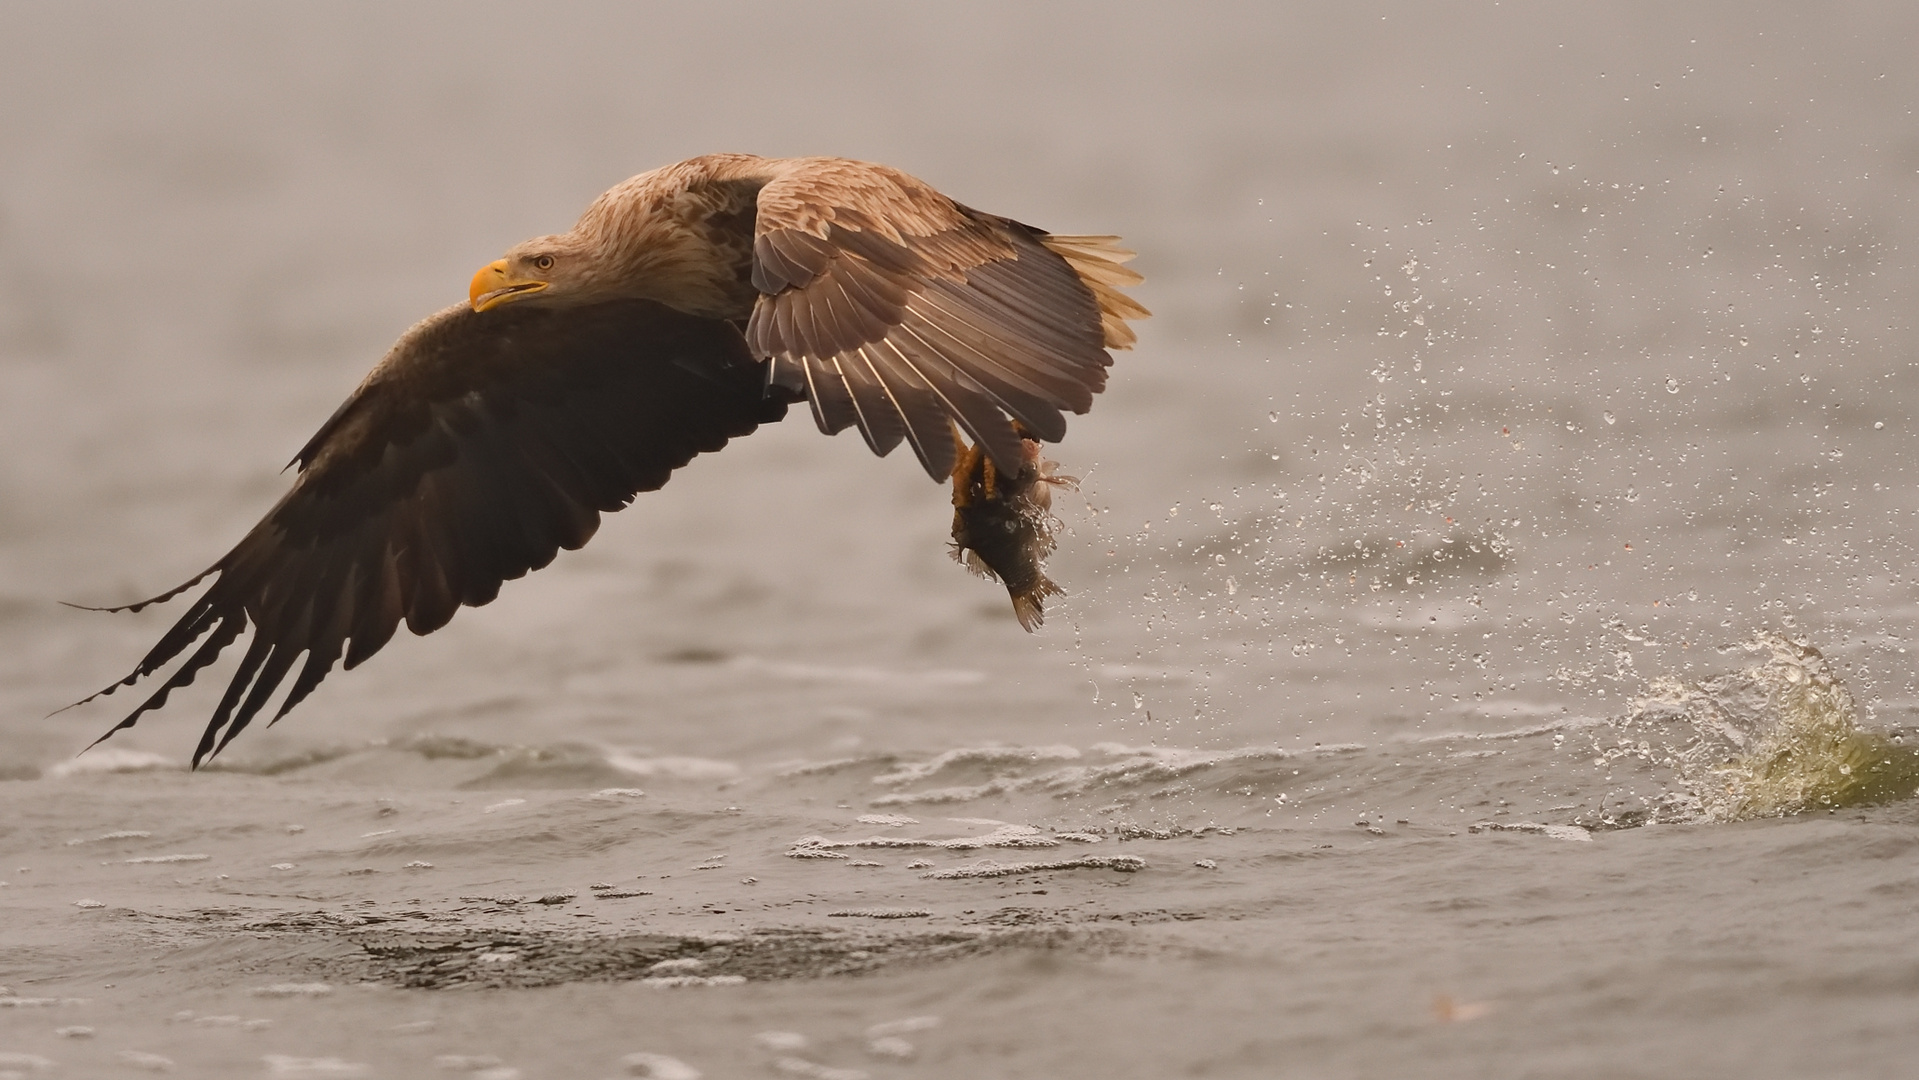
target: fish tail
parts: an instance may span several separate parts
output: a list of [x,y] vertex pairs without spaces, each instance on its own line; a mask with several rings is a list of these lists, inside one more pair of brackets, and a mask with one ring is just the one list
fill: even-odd
[[1043,605],[1045,597],[1063,595],[1065,591],[1043,574],[1039,574],[1036,581],[1027,589],[1020,591],[1009,590],[1015,614],[1023,628],[1029,633],[1034,632],[1043,622]]

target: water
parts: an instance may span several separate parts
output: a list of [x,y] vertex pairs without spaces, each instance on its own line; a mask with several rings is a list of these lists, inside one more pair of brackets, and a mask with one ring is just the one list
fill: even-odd
[[[0,124],[0,997],[0,1073],[175,1071],[210,1076],[616,1076],[1900,1075],[1913,1050],[1918,761],[1912,664],[1913,189],[1905,8],[1537,11],[981,9],[588,8],[543,14],[461,7],[9,11]],[[1021,633],[1002,592],[947,558],[948,505],[916,469],[794,419],[698,461],[554,564],[428,638],[403,637],[195,775],[182,768],[221,678],[78,758],[126,699],[45,715],[123,674],[170,618],[71,611],[145,597],[202,569],[284,490],[278,469],[398,333],[516,239],[564,227],[596,192],[639,169],[717,149],[866,156],[906,168],[969,203],[1068,232],[1122,232],[1139,250],[1149,320],[1098,405],[1051,454],[1070,475],[1046,627]]]

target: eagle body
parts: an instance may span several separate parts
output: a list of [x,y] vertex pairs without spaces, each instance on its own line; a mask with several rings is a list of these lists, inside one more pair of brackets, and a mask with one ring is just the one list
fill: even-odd
[[293,459],[299,470],[290,490],[231,551],[183,586],[118,610],[138,610],[214,579],[131,672],[95,698],[187,658],[104,739],[158,706],[251,629],[245,652],[193,755],[195,767],[245,729],[291,675],[275,721],[304,699],[337,663],[350,670],[385,645],[402,621],[417,635],[439,629],[460,607],[490,602],[501,585],[590,540],[602,516],[663,485],[675,469],[805,402],[823,433],[855,427],[880,456],[906,441],[928,474],[961,490],[987,461],[1009,478],[1031,470],[1036,442],[1064,437],[1064,411],[1084,413],[1105,383],[1110,350],[1133,344],[1127,321],[1148,313],[1119,290],[1138,281],[1112,236],[1060,236],[963,206],[897,169],[844,159],[712,154],[631,177],[594,200],[569,232],[525,240],[473,276],[468,299],[411,327]]

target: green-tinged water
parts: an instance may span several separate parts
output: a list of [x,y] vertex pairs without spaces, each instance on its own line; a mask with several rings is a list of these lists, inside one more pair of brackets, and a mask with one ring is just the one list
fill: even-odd
[[1757,658],[1751,665],[1694,682],[1671,676],[1656,677],[1615,730],[1624,737],[1603,753],[1641,755],[1675,769],[1678,790],[1696,801],[1698,813],[1709,821],[1734,821],[1877,804],[1919,796],[1919,750],[1904,735],[1863,727],[1856,703],[1830,661],[1809,642],[1770,632],[1724,654]]

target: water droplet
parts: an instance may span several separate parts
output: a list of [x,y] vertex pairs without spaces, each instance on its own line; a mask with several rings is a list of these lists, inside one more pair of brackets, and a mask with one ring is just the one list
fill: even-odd
[[1609,425],[1613,425],[1616,424],[1617,418],[1612,412],[1606,410],[1603,414],[1604,422]]
[[1280,418],[1280,414],[1277,410],[1268,412],[1269,422],[1278,422]]
[[1884,421],[1878,421],[1874,423],[1874,430],[1880,430],[1884,428]]
[[1144,702],[1144,696],[1136,691],[1132,695],[1135,710],[1137,711],[1143,708]]
[[1668,376],[1664,382],[1664,387],[1668,393],[1673,394],[1678,393],[1679,387],[1678,379]]
[[1225,583],[1228,595],[1232,596],[1236,595],[1238,587],[1234,577],[1228,576]]

